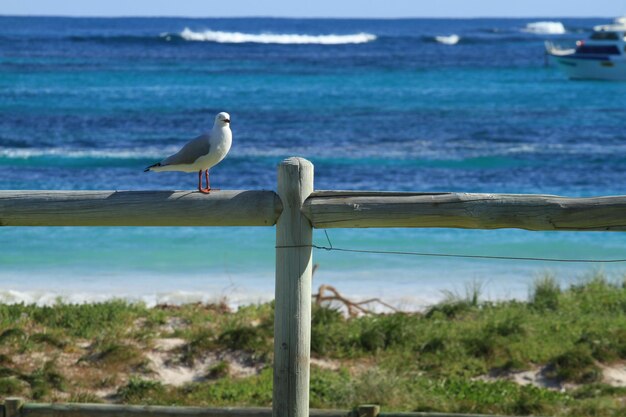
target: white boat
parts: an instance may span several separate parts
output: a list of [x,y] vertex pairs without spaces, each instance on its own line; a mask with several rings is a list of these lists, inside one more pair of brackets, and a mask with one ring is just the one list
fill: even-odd
[[613,24],[596,26],[590,37],[586,40],[577,41],[575,48],[563,48],[551,42],[546,42],[546,50],[552,61],[572,79],[619,80],[626,81],[626,17],[616,18]]

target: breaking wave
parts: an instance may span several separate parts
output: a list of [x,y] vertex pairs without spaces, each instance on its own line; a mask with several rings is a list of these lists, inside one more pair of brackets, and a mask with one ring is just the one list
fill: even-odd
[[524,32],[536,34],[565,34],[566,30],[564,26],[561,22],[553,21],[540,21],[538,22],[528,23],[522,31]]
[[450,35],[444,36],[435,36],[435,41],[442,44],[449,45],[453,45],[457,44],[460,40],[461,39],[458,35],[454,34]]
[[[361,33],[341,35],[334,34],[322,35],[288,34],[274,34],[270,33],[254,34],[238,32],[213,31],[209,30],[197,32],[185,27],[179,36],[188,41],[203,41],[221,43],[250,43],[273,44],[318,44],[327,45],[350,44],[358,44],[370,42],[376,40],[377,36],[367,33]],[[168,34],[162,34],[161,37],[172,37]]]
[[115,149],[85,150],[78,149],[58,148],[0,148],[0,158],[15,159],[29,159],[34,158],[57,157],[71,159],[87,158],[92,159],[141,159],[162,157],[168,152],[173,153],[178,149],[175,145],[168,147],[156,147],[128,149],[123,150]]
[[118,293],[102,291],[86,290],[51,291],[40,289],[41,290],[0,290],[0,303],[7,304],[34,304],[40,306],[52,306],[60,304],[76,304],[101,303],[116,300],[122,300],[132,303],[141,303],[149,307],[154,307],[158,305],[181,305],[193,303],[202,303],[206,304],[226,302],[230,308],[236,309],[241,306],[271,301],[272,295],[269,291],[248,293],[240,292],[232,292],[227,294],[219,292],[215,293],[208,292],[173,290],[169,291],[140,293]]

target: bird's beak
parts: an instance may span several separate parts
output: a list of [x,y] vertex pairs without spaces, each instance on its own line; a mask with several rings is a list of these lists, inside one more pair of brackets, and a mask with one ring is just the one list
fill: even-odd
[[230,123],[230,120],[229,119],[225,119],[224,122],[226,123]]

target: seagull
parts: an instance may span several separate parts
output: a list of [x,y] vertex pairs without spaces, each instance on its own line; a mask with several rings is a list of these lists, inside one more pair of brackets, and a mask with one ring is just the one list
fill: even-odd
[[[198,190],[202,193],[209,194],[211,190],[209,179],[209,169],[216,165],[223,160],[231,148],[232,140],[232,133],[230,129],[230,115],[225,112],[221,112],[216,115],[212,130],[201,135],[185,144],[181,150],[157,163],[145,168],[144,172],[153,171],[157,172],[168,171],[198,172]],[[202,188],[202,173],[204,170],[206,181],[206,188]]]

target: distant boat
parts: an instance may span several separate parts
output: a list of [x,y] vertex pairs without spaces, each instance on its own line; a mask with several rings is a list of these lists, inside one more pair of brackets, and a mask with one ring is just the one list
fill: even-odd
[[564,48],[552,42],[546,41],[545,45],[547,54],[554,63],[572,79],[618,80],[626,81],[626,16],[615,19],[614,24],[596,26],[590,37],[586,40],[577,41],[575,48]]
[[435,40],[440,43],[443,44],[450,45],[454,45],[458,43],[461,38],[457,35],[455,34],[451,34],[453,35],[441,36],[435,36]]

